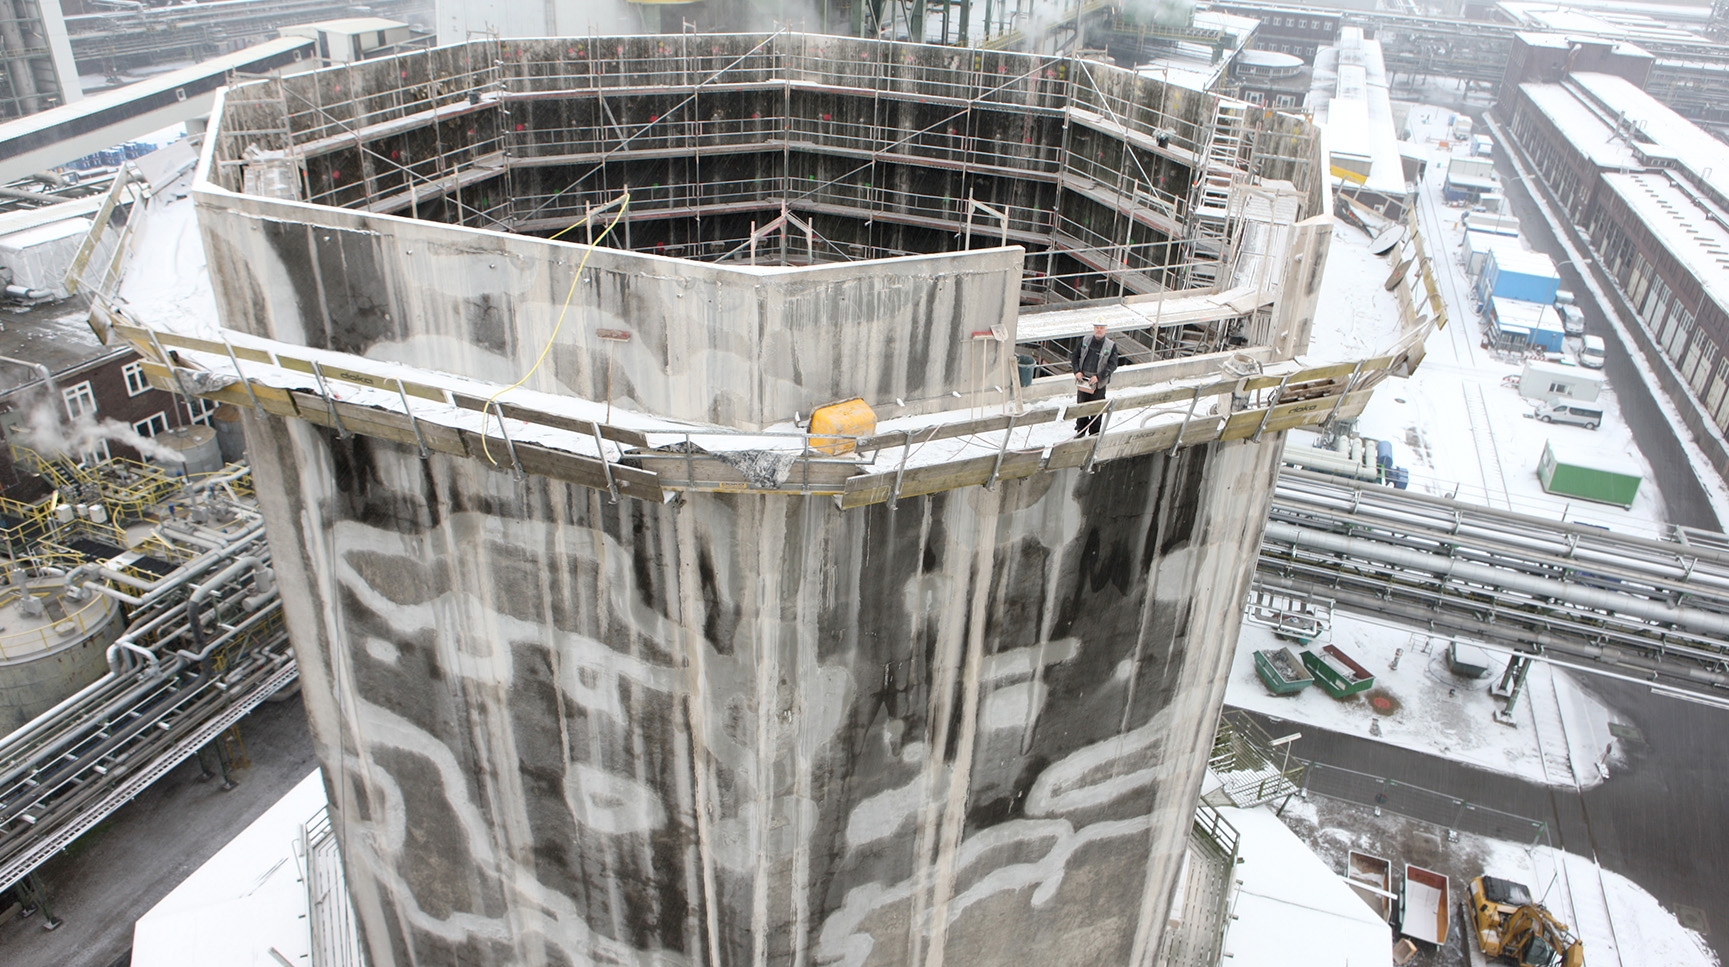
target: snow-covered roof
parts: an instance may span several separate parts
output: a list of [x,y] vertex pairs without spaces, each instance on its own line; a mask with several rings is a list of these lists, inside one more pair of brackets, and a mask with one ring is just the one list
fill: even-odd
[[1466,212],[1461,219],[1467,230],[1488,234],[1515,237],[1519,236],[1519,224],[1517,218],[1507,213],[1477,212]]
[[1523,242],[1515,236],[1500,235],[1482,231],[1468,230],[1463,233],[1462,247],[1467,253],[1488,252],[1496,252],[1499,259],[1516,258],[1516,253],[1525,251]]
[[316,769],[136,922],[131,962],[135,967],[217,967],[273,963],[272,952],[301,964],[310,954],[311,938],[307,922],[308,898],[292,848],[304,824],[325,806],[325,788]]
[[1571,79],[1610,111],[1636,125],[1655,143],[1701,178],[1709,170],[1723,171],[1723,160],[1728,146],[1624,78],[1615,75],[1589,72],[1572,74]]
[[0,248],[15,251],[25,250],[41,244],[58,241],[75,236],[81,237],[88,233],[92,223],[88,217],[75,217],[36,226],[0,237]]
[[1349,168],[1358,169],[1365,160],[1369,166],[1364,188],[1395,195],[1403,194],[1407,188],[1380,43],[1363,38],[1360,27],[1344,27],[1337,46],[1322,48],[1317,54],[1307,106],[1326,130],[1328,150],[1337,158],[1359,161]]
[[1241,51],[1238,57],[1239,63],[1246,66],[1265,68],[1300,68],[1305,64],[1301,58],[1287,53],[1255,49]]
[[1682,42],[1707,43],[1706,39],[1694,32],[1670,26],[1642,13],[1625,9],[1588,11],[1571,4],[1563,6],[1548,2],[1528,2],[1524,0],[1504,0],[1496,5],[1514,23],[1543,30],[1582,35],[1594,38],[1616,38],[1649,42]]
[[1538,30],[1515,30],[1515,35],[1529,47],[1548,48],[1566,50],[1580,40],[1587,40],[1591,42],[1607,44],[1612,51],[1619,55],[1637,57],[1652,57],[1646,50],[1632,43],[1605,37],[1582,37],[1576,38],[1567,34]]
[[1604,117],[1601,111],[1583,101],[1571,90],[1559,84],[1530,82],[1519,85],[1521,90],[1535,108],[1553,124],[1562,136],[1596,166],[1608,168],[1643,167],[1629,143],[1614,134],[1613,119]]
[[1570,440],[1550,438],[1545,445],[1558,462],[1572,466],[1644,478],[1644,468],[1635,460],[1610,448],[1582,445]]
[[1240,861],[1233,874],[1241,883],[1233,911],[1236,923],[1226,937],[1223,955],[1235,967],[1299,967],[1340,964],[1366,967],[1391,965],[1393,940],[1390,928],[1346,885],[1345,881],[1287,828],[1268,806],[1247,809],[1224,808],[1220,811],[1238,832]]
[[1497,326],[1504,331],[1534,332],[1539,330],[1559,333],[1564,331],[1558,314],[1551,305],[1495,296],[1491,301]]
[[1729,312],[1729,226],[1729,214],[1667,171],[1604,174],[1604,182],[1650,230],[1653,237],[1690,275],[1699,280],[1709,298]]
[[409,29],[409,25],[400,21],[377,17],[351,17],[314,22],[303,26],[336,34],[357,34],[362,32],[404,30]]
[[1514,273],[1545,278],[1559,278],[1552,259],[1545,254],[1509,246],[1497,246],[1491,250],[1491,256],[1499,273]]
[[1201,92],[1211,91],[1259,24],[1257,19],[1211,10],[1194,12],[1192,26],[1201,29],[1213,29],[1229,36],[1234,42],[1229,56],[1214,58],[1213,46],[1196,42],[1181,41],[1159,48],[1156,56],[1134,68],[1137,73],[1158,77],[1162,81]]

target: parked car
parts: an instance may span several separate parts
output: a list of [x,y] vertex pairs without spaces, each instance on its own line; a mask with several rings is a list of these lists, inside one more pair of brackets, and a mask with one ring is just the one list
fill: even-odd
[[1565,423],[1579,425],[1589,429],[1596,429],[1603,420],[1603,412],[1601,408],[1590,404],[1568,399],[1556,399],[1538,405],[1534,413],[1536,419],[1548,423]]
[[1558,306],[1562,318],[1563,330],[1566,335],[1583,335],[1585,322],[1582,311],[1575,305],[1563,304]]
[[1593,335],[1584,335],[1583,340],[1583,346],[1579,352],[1579,364],[1589,368],[1599,369],[1604,368],[1606,355],[1606,346],[1601,337]]

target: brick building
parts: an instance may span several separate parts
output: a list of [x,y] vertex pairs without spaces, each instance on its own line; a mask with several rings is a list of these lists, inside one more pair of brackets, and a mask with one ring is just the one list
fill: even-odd
[[1320,48],[1334,44],[1338,38],[1341,22],[1341,11],[1268,6],[1251,3],[1214,3],[1210,8],[1259,20],[1261,25],[1255,33],[1253,45],[1256,49],[1293,55],[1311,63]]
[[1641,326],[1633,336],[1695,437],[1720,472],[1729,477],[1729,451],[1722,438],[1729,425],[1729,198],[1720,175],[1729,163],[1729,147],[1675,112],[1640,88],[1636,57],[1596,51],[1588,57],[1581,44],[1570,63],[1617,64],[1618,73],[1570,70],[1555,77],[1553,57],[1533,57],[1520,62],[1538,78],[1520,78],[1510,69],[1499,111],[1506,119],[1511,138],[1571,221],[1586,238],[1602,268],[1613,279]]
[[[12,362],[0,362],[0,440],[0,488],[10,487],[19,481],[11,447],[30,444],[33,411],[44,405],[52,407],[65,442],[79,444],[77,456],[141,458],[130,434],[148,438],[179,425],[210,422],[213,408],[199,399],[188,401],[149,386],[142,373],[138,355],[130,347],[103,345],[90,329],[82,303],[75,300],[36,308],[7,318],[0,330],[0,354]],[[39,371],[18,361],[42,364],[52,373],[54,388],[46,390]]]

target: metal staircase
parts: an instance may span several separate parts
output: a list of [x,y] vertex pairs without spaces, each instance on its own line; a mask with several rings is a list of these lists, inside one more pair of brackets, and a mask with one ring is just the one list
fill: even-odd
[[1193,214],[1194,239],[1190,244],[1189,286],[1221,285],[1222,266],[1229,243],[1232,215],[1232,187],[1243,172],[1243,159],[1249,144],[1247,129],[1249,104],[1221,97],[1217,102],[1208,149],[1198,174],[1192,210]]
[[1209,769],[1223,784],[1203,797],[1203,802],[1215,806],[1251,807],[1297,793],[1306,764],[1303,760],[1291,760],[1287,747],[1283,749],[1255,722],[1240,710],[1226,709],[1221,714],[1208,764]]

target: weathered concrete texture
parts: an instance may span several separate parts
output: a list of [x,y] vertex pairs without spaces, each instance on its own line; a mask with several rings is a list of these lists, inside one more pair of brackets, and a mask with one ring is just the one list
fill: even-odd
[[356,437],[345,440],[298,422],[261,422],[246,416],[257,473],[284,486],[260,492],[354,898],[374,964],[1151,964],[1181,859],[1273,471],[1277,448],[1233,443],[1053,474],[844,513],[823,499],[689,494],[680,507],[606,501],[605,495]]
[[[801,268],[738,269],[586,246],[205,190],[198,216],[220,311],[229,325],[288,342],[511,384],[530,370],[550,343],[545,362],[525,386],[595,400],[606,399],[609,384],[616,405],[669,417],[753,429],[852,396],[916,401],[972,385],[977,359],[970,333],[995,327],[1010,337],[1018,303],[1021,249],[1009,248]],[[1011,352],[993,341],[992,384],[1006,385]],[[597,329],[626,329],[632,340],[611,344],[594,335]]]

